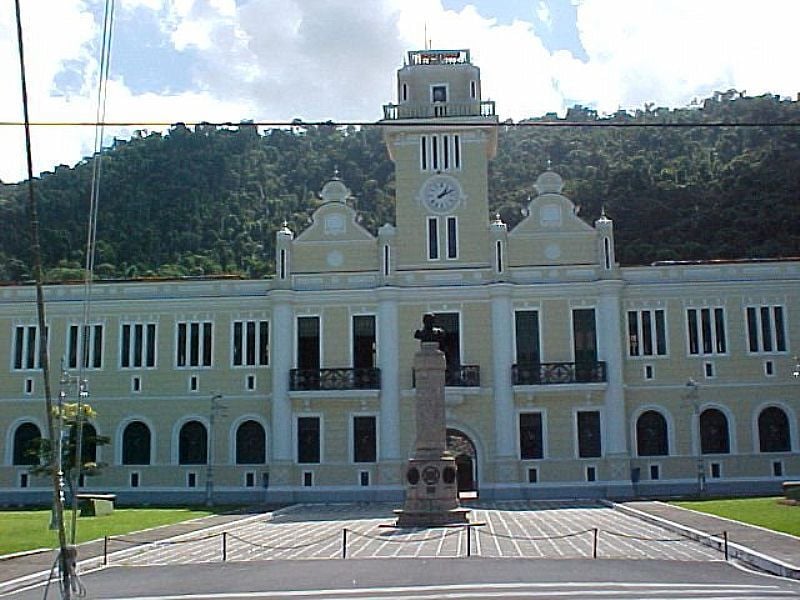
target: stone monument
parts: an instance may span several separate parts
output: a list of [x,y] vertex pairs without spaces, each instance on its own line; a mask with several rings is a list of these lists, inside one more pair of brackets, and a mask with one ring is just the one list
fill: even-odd
[[416,331],[414,337],[420,340],[420,349],[414,356],[414,368],[416,384],[415,412],[416,416],[416,441],[413,456],[409,459],[405,475],[406,492],[403,508],[395,511],[397,518],[396,527],[430,527],[468,523],[469,510],[460,506],[458,495],[455,458],[447,452],[444,396],[446,363],[445,356],[439,347],[444,331],[434,326],[434,315],[426,314],[423,318],[423,329]]

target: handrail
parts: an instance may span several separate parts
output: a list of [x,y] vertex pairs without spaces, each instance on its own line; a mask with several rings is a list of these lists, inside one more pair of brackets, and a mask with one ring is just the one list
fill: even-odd
[[587,362],[560,362],[538,363],[520,363],[512,366],[512,379],[513,385],[541,385],[583,383],[601,383],[606,382],[606,363],[602,361],[589,361]]

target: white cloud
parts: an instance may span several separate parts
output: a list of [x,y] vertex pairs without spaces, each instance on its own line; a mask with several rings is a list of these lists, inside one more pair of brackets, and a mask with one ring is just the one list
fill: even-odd
[[[796,65],[796,23],[800,22],[800,3],[795,0],[763,0],[757,5],[738,0],[576,0],[580,41],[588,58],[584,63],[565,51],[549,52],[527,20],[501,23],[469,6],[459,11],[446,10],[438,0],[120,0],[120,11],[153,11],[173,49],[166,48],[159,67],[167,72],[178,53],[196,58],[192,68],[194,91],[179,94],[133,93],[125,84],[126,65],[112,56],[112,82],[109,87],[108,119],[126,121],[166,121],[313,120],[378,120],[381,105],[395,101],[395,74],[407,50],[425,47],[425,31],[435,47],[469,48],[482,73],[484,98],[496,100],[500,117],[519,119],[554,111],[563,112],[574,101],[610,113],[621,107],[640,107],[646,102],[677,107],[731,87],[753,94],[769,92],[794,96],[800,89]],[[100,22],[81,0],[27,0],[23,5],[32,120],[92,120],[95,109]],[[92,128],[35,129],[34,150],[37,172],[61,163],[73,164],[92,150]],[[0,179],[11,181],[24,177],[24,147],[21,128],[0,127]],[[14,10],[8,3],[0,11],[0,77],[9,83],[18,81]],[[21,120],[19,89],[13,84],[0,98],[0,121]],[[68,67],[71,85],[59,87]]]

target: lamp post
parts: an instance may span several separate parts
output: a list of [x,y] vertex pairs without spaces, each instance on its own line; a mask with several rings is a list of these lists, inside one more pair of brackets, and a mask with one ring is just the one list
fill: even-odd
[[210,400],[209,419],[208,451],[206,481],[206,495],[205,502],[206,506],[213,506],[214,480],[213,482],[214,449],[214,439],[215,421],[216,415],[227,407],[220,403],[224,395],[218,393],[211,396]]
[[705,464],[702,449],[702,436],[700,418],[699,386],[693,378],[689,378],[686,383],[686,392],[685,399],[690,402],[693,410],[693,419],[697,429],[697,442],[696,463],[698,492],[701,494],[705,491]]

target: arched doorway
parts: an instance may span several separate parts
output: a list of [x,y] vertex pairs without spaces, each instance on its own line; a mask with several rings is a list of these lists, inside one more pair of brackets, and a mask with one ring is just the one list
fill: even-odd
[[478,488],[478,474],[477,470],[478,466],[476,448],[470,437],[458,429],[449,428],[446,430],[447,444],[447,449],[455,458],[457,473],[457,480],[458,492],[477,492]]

